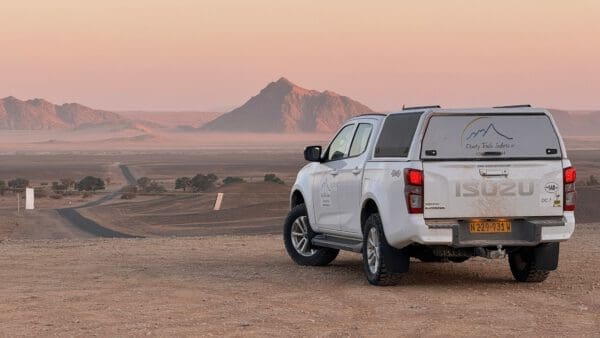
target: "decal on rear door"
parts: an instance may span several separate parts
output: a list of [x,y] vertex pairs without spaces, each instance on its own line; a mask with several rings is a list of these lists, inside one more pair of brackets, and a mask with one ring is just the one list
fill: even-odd
[[562,198],[560,189],[560,185],[554,182],[548,182],[544,184],[543,188],[540,193],[540,206],[547,207],[562,207]]

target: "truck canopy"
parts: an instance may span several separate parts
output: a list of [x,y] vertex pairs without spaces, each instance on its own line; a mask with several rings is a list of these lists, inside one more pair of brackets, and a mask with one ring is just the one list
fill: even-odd
[[423,139],[421,151],[421,160],[455,160],[466,159],[470,160],[493,159],[557,159],[562,157],[560,141],[549,117],[543,113],[489,114],[446,114],[434,115],[429,119]]
[[421,152],[424,174],[424,218],[512,218],[546,216],[561,216],[563,212],[563,172],[561,143],[550,119],[545,113],[526,113],[438,114],[430,117],[424,134]]

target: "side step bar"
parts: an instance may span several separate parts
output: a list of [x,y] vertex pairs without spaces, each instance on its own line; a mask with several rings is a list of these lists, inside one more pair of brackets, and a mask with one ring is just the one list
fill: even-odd
[[343,250],[356,252],[358,253],[362,252],[362,240],[344,238],[327,235],[320,234],[313,237],[311,243],[316,246],[331,248]]

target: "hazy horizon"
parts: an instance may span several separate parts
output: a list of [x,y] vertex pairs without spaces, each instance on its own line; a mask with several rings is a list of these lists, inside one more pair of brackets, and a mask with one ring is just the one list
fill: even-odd
[[38,97],[57,103],[77,102],[96,108],[117,111],[227,111],[242,104],[267,84],[283,76],[302,87],[320,90],[331,90],[355,99],[377,111],[394,111],[405,105],[439,104],[445,107],[486,106],[523,103],[565,110],[599,110],[597,91],[600,86],[600,48],[596,45],[600,31],[600,1],[545,1],[542,6],[536,1],[484,2],[473,0],[410,2],[384,1],[371,2],[343,1],[289,3],[272,0],[246,1],[124,1],[111,0],[95,3],[67,0],[39,1],[3,3],[0,13],[0,41],[4,47],[0,59],[0,97],[13,96],[23,99]]

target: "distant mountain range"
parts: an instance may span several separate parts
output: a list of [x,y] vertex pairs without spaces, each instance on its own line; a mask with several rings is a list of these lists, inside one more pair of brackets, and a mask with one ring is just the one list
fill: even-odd
[[[308,132],[323,132],[330,133],[338,129],[341,124],[352,116],[374,112],[370,108],[348,97],[329,91],[322,92],[301,88],[283,77],[278,80],[270,83],[255,96],[239,107],[225,114],[204,112],[126,112],[118,113],[90,108],[76,103],[56,105],[43,99],[35,99],[23,101],[13,97],[0,98],[0,130],[78,130],[92,128],[107,130],[133,129],[145,132],[159,129],[186,132],[208,131],[231,132],[285,133]],[[585,136],[600,135],[600,111],[571,113],[563,110],[551,110],[562,134],[566,136]]]
[[203,126],[201,130],[236,132],[333,132],[347,119],[356,115],[373,112],[370,108],[345,96],[340,95],[330,91],[321,92],[302,88],[282,77],[278,81],[269,83],[259,94],[253,97],[243,105],[219,117]]
[[143,123],[139,124],[118,114],[109,111],[97,110],[75,103],[68,103],[60,105],[56,105],[43,99],[35,99],[23,101],[13,97],[7,97],[0,100],[0,129],[15,130],[60,130],[94,128],[99,128],[122,129],[127,128],[144,129]]

